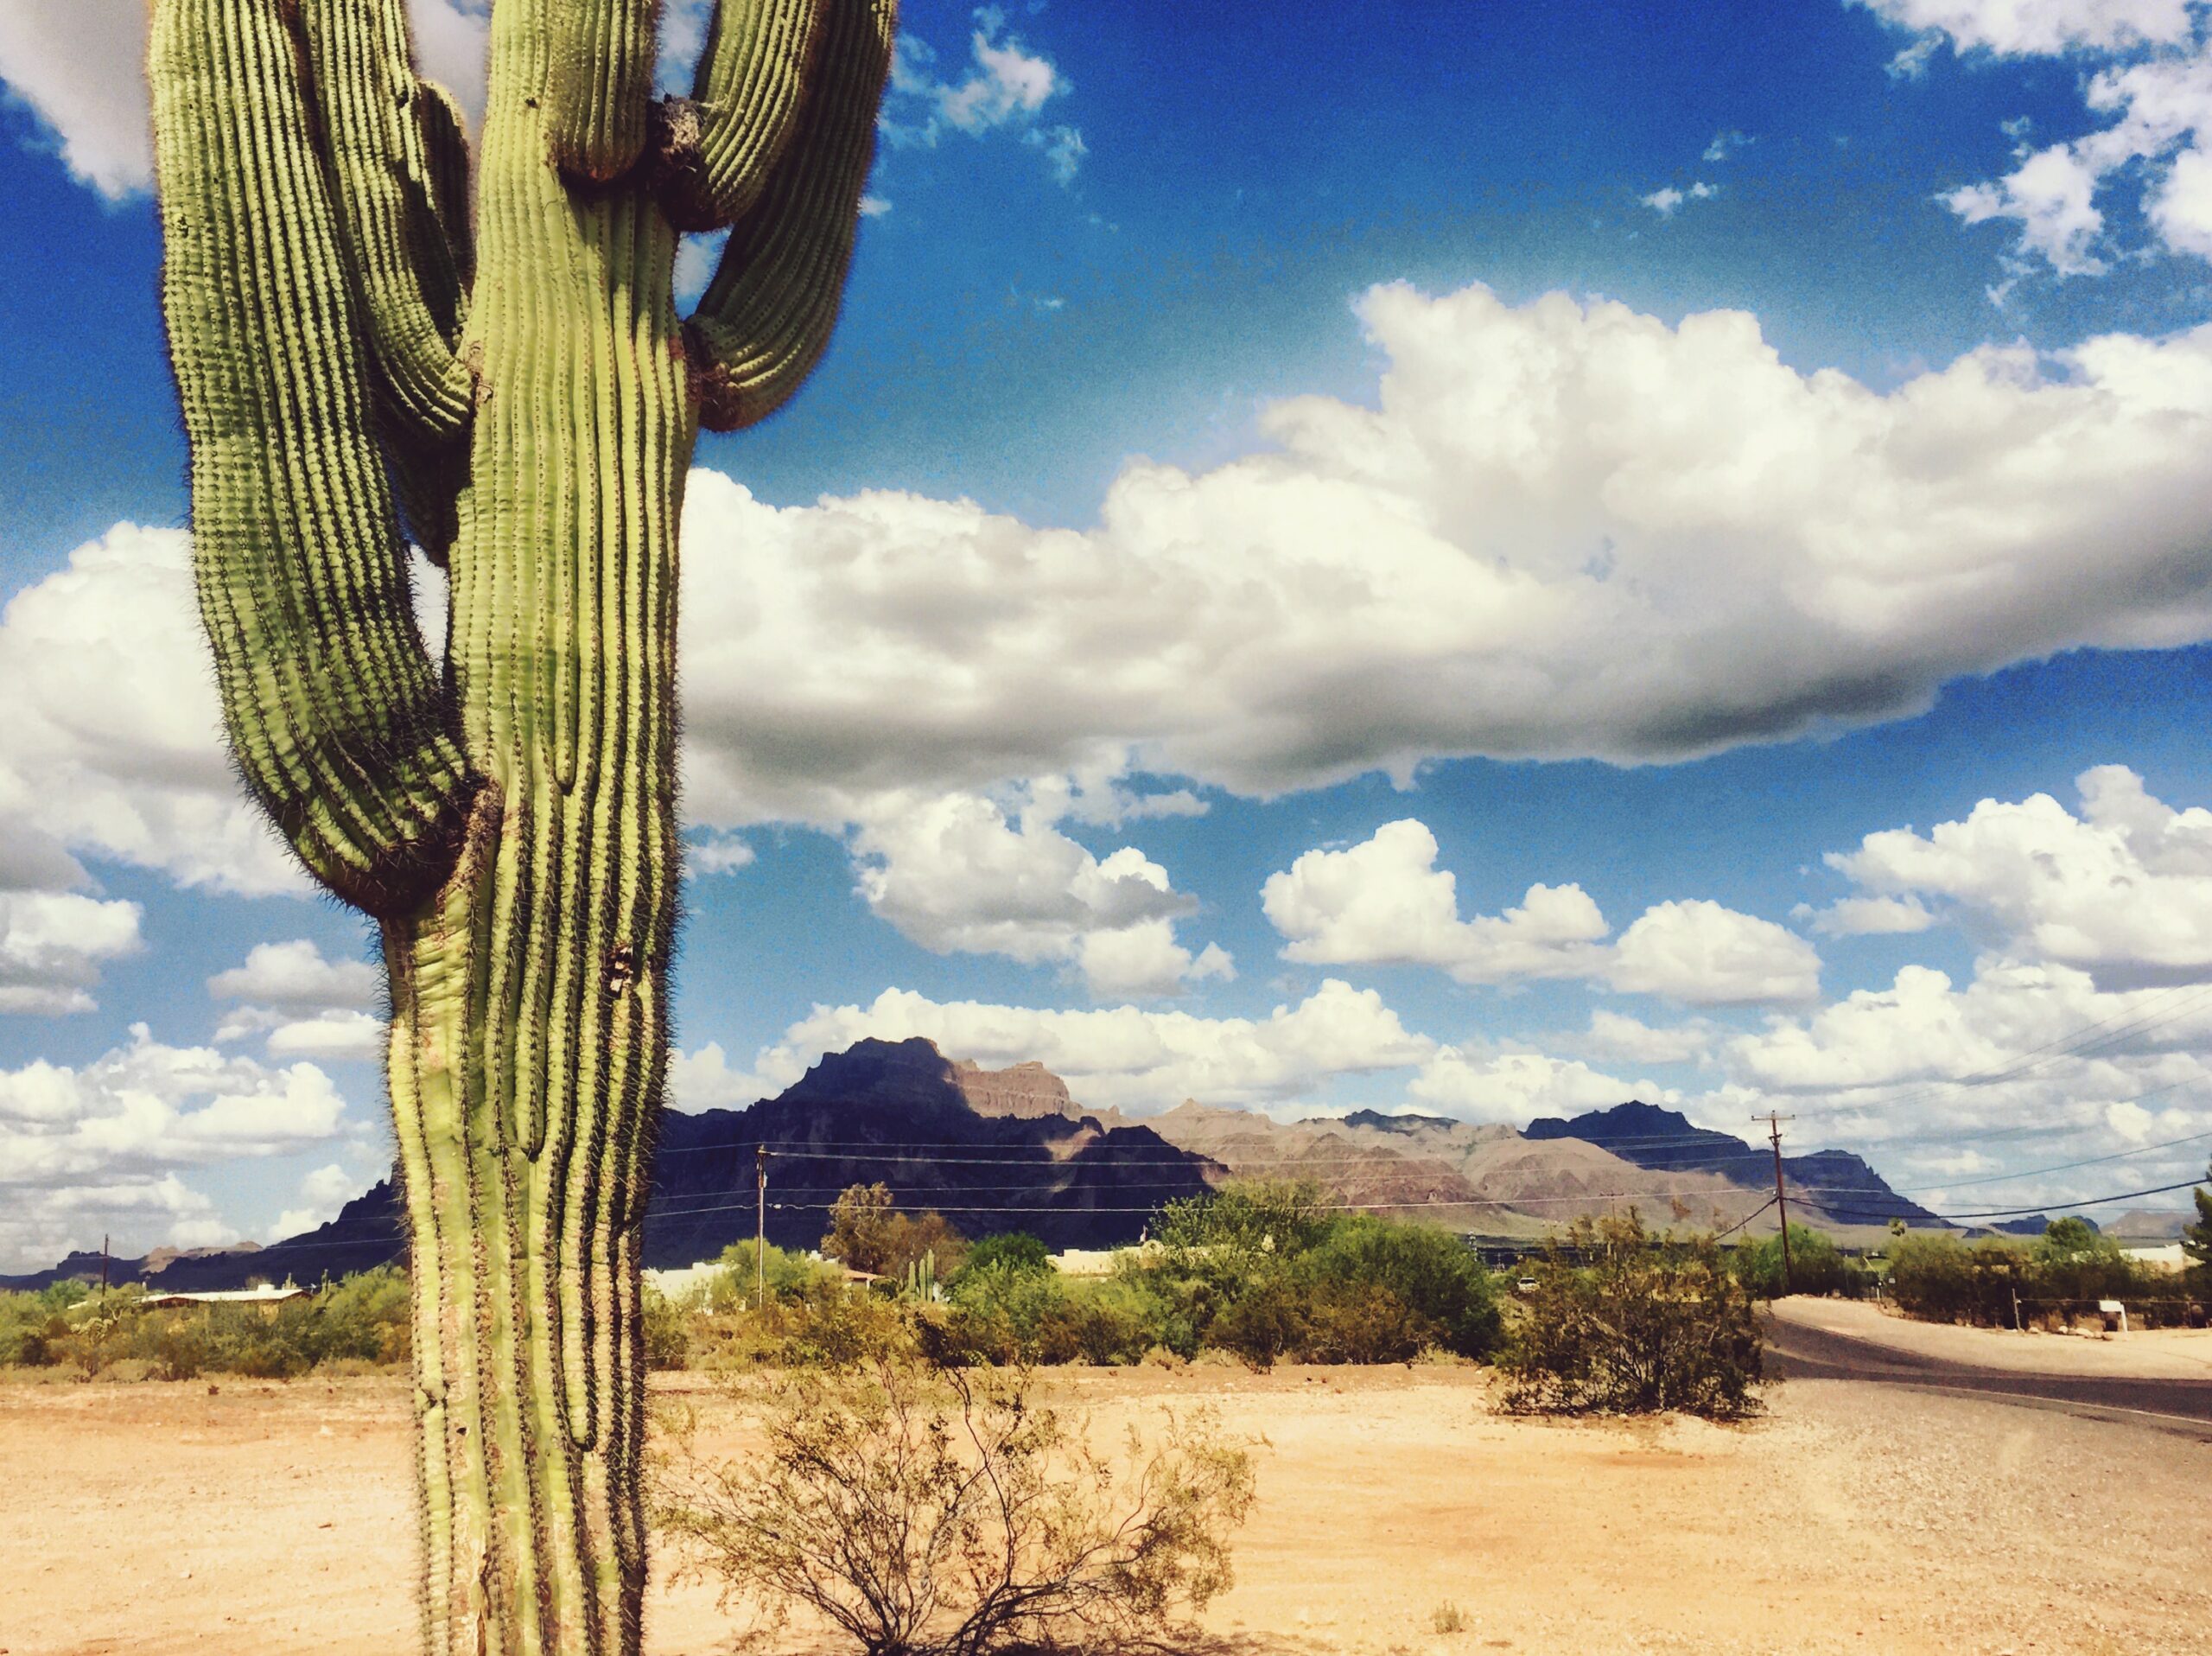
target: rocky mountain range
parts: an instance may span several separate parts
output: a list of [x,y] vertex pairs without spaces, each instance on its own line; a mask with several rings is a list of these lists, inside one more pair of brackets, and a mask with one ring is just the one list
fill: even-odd
[[[1019,1228],[1058,1248],[1107,1246],[1134,1240],[1159,1206],[1242,1175],[1313,1179],[1331,1202],[1493,1237],[1532,1239],[1580,1215],[1637,1207],[1654,1221],[1723,1229],[1757,1212],[1772,1190],[1771,1153],[1637,1100],[1567,1120],[1542,1118],[1523,1131],[1438,1116],[1365,1111],[1291,1121],[1189,1101],[1144,1120],[1086,1107],[1041,1063],[987,1070],[916,1040],[867,1040],[824,1058],[785,1092],[742,1109],[668,1114],[662,1125],[644,1254],[649,1267],[681,1265],[710,1257],[755,1229],[757,1151],[768,1150],[767,1235],[781,1246],[815,1246],[837,1193],[853,1183],[886,1183],[907,1209],[936,1208],[970,1236]],[[262,1247],[156,1252],[105,1263],[111,1281],[146,1281],[175,1292],[244,1285],[249,1279],[313,1281],[403,1258],[404,1251],[394,1186],[384,1181],[316,1230]],[[1859,1156],[1827,1150],[1784,1158],[1793,1217],[1834,1227],[1940,1221],[1897,1194]],[[0,1287],[35,1287],[66,1276],[98,1279],[100,1257],[75,1253],[48,1271],[0,1280]],[[1771,1229],[1770,1211],[1748,1228]]]
[[[1640,1167],[1652,1171],[1714,1174],[1737,1185],[1772,1189],[1772,1150],[1719,1131],[1695,1127],[1679,1112],[1634,1100],[1604,1111],[1589,1112],[1573,1118],[1541,1118],[1530,1122],[1522,1137],[1537,1141],[1574,1140],[1594,1143]],[[1917,1226],[1942,1223],[1934,1213],[1897,1194],[1863,1158],[1848,1152],[1829,1150],[1783,1156],[1783,1189],[1789,1200],[1834,1225],[1885,1225],[1893,1217]]]

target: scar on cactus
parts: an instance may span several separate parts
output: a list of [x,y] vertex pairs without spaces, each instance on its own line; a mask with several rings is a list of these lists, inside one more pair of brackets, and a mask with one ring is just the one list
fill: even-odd
[[[667,1063],[668,973],[677,898],[674,707],[677,529],[697,431],[749,426],[785,404],[823,355],[841,303],[895,28],[894,0],[720,0],[689,99],[653,99],[658,0],[496,0],[490,11],[488,105],[474,156],[454,98],[416,73],[403,0],[153,0],[149,45],[168,347],[189,441],[195,581],[232,751],[245,785],[308,873],[378,924],[391,995],[387,1073],[411,1246],[423,1647],[432,1652],[635,1653],[645,1576],[640,1223]],[[671,288],[679,231],[728,228],[728,247],[699,306],[679,317]],[[434,655],[414,623],[410,544],[448,572],[448,633]]]

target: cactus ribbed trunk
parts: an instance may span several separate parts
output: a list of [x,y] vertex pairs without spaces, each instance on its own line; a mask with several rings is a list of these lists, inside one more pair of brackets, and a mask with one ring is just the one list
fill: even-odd
[[[453,100],[413,73],[400,0],[155,0],[149,48],[170,349],[192,451],[195,574],[232,750],[245,780],[312,876],[380,923],[392,1002],[387,1073],[412,1245],[424,1646],[439,1656],[628,1656],[639,1648],[645,1564],[639,1241],[668,1049],[668,994],[678,870],[674,708],[677,527],[696,430],[749,425],[787,400],[826,347],[849,261],[894,24],[893,0],[721,0],[691,99],[650,103],[656,0],[497,0],[492,13],[489,102],[474,188]],[[448,634],[441,663],[416,633],[400,514],[413,541],[449,573]],[[733,230],[699,311],[679,321],[671,295],[677,226]]]
[[425,908],[384,924],[394,1006],[389,1070],[413,1235],[426,1634],[432,1650],[620,1651],[633,1647],[645,1572],[638,1470],[644,1428],[639,1249],[652,1138],[666,1059],[668,969],[676,895],[674,663],[677,516],[695,428],[670,288],[676,235],[650,199],[620,191],[578,198],[546,162],[547,33],[530,7],[495,12],[490,106],[479,175],[478,283],[461,349],[484,384],[450,564],[449,657],[465,747],[485,783],[454,873]]

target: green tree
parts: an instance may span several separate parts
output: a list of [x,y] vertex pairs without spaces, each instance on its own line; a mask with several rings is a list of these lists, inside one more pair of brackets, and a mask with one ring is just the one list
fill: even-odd
[[1850,1275],[1847,1264],[1833,1240],[1823,1232],[1794,1223],[1789,1226],[1789,1270],[1785,1284],[1781,1233],[1743,1241],[1730,1255],[1731,1269],[1752,1295],[1770,1300],[1786,1294],[1828,1295],[1845,1291]]
[[752,1299],[758,1282],[764,1277],[769,1300],[777,1301],[798,1297],[836,1279],[835,1270],[804,1254],[767,1244],[764,1259],[756,1264],[756,1241],[747,1238],[727,1246],[716,1262],[724,1269],[708,1284],[706,1309],[724,1312]]
[[[2199,1185],[2191,1192],[2197,1215],[2196,1222],[2184,1227],[2183,1245],[2186,1256],[2200,1271],[2212,1271],[2212,1188]],[[2207,1184],[2212,1184],[2212,1164],[2208,1164]]]
[[960,1268],[963,1276],[1001,1267],[1019,1273],[1049,1271],[1053,1270],[1049,1245],[1034,1235],[1022,1232],[1007,1232],[984,1237],[970,1246]]
[[948,1277],[959,1268],[968,1245],[957,1231],[940,1214],[930,1210],[911,1214],[898,1209],[891,1189],[880,1183],[848,1186],[830,1209],[830,1226],[821,1244],[822,1253],[855,1270],[880,1276],[898,1276],[933,1253],[937,1272]]
[[1293,1257],[1319,1241],[1328,1227],[1319,1186],[1310,1180],[1238,1179],[1203,1195],[1171,1201],[1162,1207],[1153,1233],[1168,1252],[1192,1264],[1209,1264],[1217,1271],[1242,1271],[1254,1268],[1264,1259]]
[[[402,0],[153,0],[149,49],[169,353],[190,445],[194,574],[236,767],[311,876],[380,925],[392,1012],[386,1066],[411,1233],[424,1644],[434,1650],[635,1652],[645,1579],[640,1229],[667,1057],[668,976],[677,895],[675,678],[677,525],[696,431],[751,425],[785,401],[824,350],[839,302],[891,54],[895,0],[727,0],[716,10],[692,98],[653,101],[658,0],[498,0],[490,7],[488,104],[474,166],[453,98],[415,73]],[[693,315],[678,317],[671,290],[679,231],[730,227],[720,266]],[[423,646],[410,589],[409,539],[448,571],[451,602],[442,660]]]

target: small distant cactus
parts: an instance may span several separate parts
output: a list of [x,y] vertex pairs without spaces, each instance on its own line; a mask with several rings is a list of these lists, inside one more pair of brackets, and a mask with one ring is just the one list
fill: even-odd
[[[675,665],[677,524],[697,430],[747,426],[781,405],[821,356],[837,312],[893,41],[895,0],[721,0],[690,99],[652,100],[658,0],[495,0],[490,20],[489,105],[474,168],[452,97],[415,73],[402,0],[153,0],[149,48],[170,353],[191,447],[195,575],[232,749],[243,778],[313,877],[380,923],[392,1006],[387,1070],[411,1235],[426,1648],[472,1653],[634,1653],[645,1575],[640,1224],[667,1057],[668,974],[677,889]],[[678,231],[730,227],[722,264],[693,315],[678,319],[671,292]],[[404,538],[449,570],[451,604],[442,659],[417,634]]]
[[941,1297],[938,1283],[936,1254],[934,1249],[925,1251],[919,1259],[908,1262],[906,1271],[905,1291],[908,1298],[923,1303],[935,1303]]

